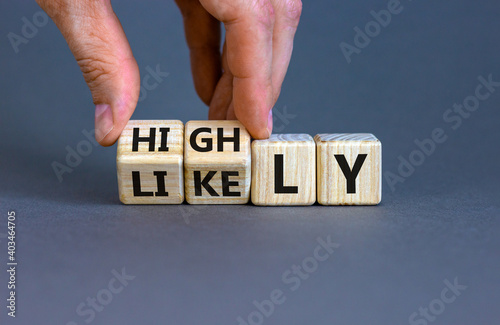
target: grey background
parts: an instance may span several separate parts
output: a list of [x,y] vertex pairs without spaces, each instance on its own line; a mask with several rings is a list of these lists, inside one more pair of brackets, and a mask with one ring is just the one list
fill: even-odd
[[[442,128],[448,137],[404,182],[396,185],[393,192],[384,179],[383,203],[375,207],[324,207],[264,208],[252,206],[123,206],[118,199],[115,159],[117,149],[97,147],[59,183],[50,165],[54,161],[64,163],[67,145],[74,149],[85,138],[81,131],[93,129],[93,109],[90,94],[62,36],[51,21],[15,53],[6,36],[10,31],[21,36],[22,16],[30,19],[39,9],[33,1],[0,1],[0,139],[0,264],[0,324],[85,324],[86,318],[75,313],[78,305],[106,288],[114,269],[136,276],[90,323],[96,324],[236,324],[256,309],[252,302],[267,299],[273,289],[283,290],[286,299],[263,324],[408,324],[410,315],[440,297],[446,279],[468,286],[432,323],[436,324],[498,324],[500,291],[499,122],[500,90],[494,93],[454,131],[443,119],[444,112],[474,93],[480,75],[500,81],[500,6],[497,1],[402,1],[403,11],[348,64],[339,47],[340,42],[353,43],[355,25],[363,28],[372,18],[369,11],[385,9],[388,1],[306,1],[291,64],[276,110],[296,115],[285,123],[277,117],[275,123],[284,133],[373,132],[383,143],[383,171],[397,173],[399,155],[406,159],[415,148],[414,140],[428,138],[434,128]],[[144,77],[147,67],[159,66],[170,75],[138,105],[133,119],[205,119],[206,110],[193,89],[180,15],[172,1],[115,1],[114,7],[121,20]],[[17,212],[18,312],[15,321],[6,316],[6,224],[9,210]],[[318,237],[329,237],[341,246],[293,291],[281,279],[283,273],[312,255]]]

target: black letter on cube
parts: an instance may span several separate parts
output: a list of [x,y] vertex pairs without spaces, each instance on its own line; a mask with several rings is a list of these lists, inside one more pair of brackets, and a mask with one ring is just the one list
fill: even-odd
[[344,155],[334,155],[347,181],[347,194],[355,194],[356,190],[355,181],[364,162],[368,154],[359,154],[357,157],[352,170],[350,168]]
[[218,151],[222,153],[223,149],[224,142],[233,142],[234,146],[234,152],[239,152],[240,150],[240,129],[238,128],[234,128],[234,133],[233,137],[224,137],[223,135],[224,129],[222,128],[218,128],[217,139],[217,143]]
[[202,186],[204,187],[211,196],[215,196],[217,197],[219,196],[217,192],[213,189],[209,183],[209,182],[217,172],[215,171],[209,171],[202,181],[201,178],[201,172],[199,171],[194,171],[194,180],[195,192],[195,196],[202,196]]
[[156,193],[150,192],[143,192],[141,188],[140,173],[139,171],[132,171],[132,175],[133,187],[134,196],[138,197],[149,196],[168,196],[168,192],[166,192],[165,185],[165,177],[168,173],[165,171],[154,171],[153,173],[157,178],[157,189],[158,189]]
[[275,194],[297,194],[298,192],[298,186],[284,186],[284,169],[283,154],[275,154]]
[[229,181],[229,176],[239,176],[239,172],[237,171],[222,171],[222,184],[223,196],[234,197],[241,197],[241,192],[237,191],[235,192],[231,192],[229,187],[232,186],[238,186],[240,182],[236,181]]
[[[133,130],[132,152],[137,152],[138,150],[139,142],[149,142],[149,152],[154,151],[155,143],[156,132],[156,128],[150,128],[150,135],[143,137],[139,136],[139,128],[135,127]],[[161,143],[159,148],[158,146],[158,151],[168,151],[167,141],[168,137],[168,132],[170,132],[170,128],[160,128],[161,136]]]
[[202,139],[201,141],[207,144],[206,145],[205,147],[200,147],[196,142],[196,137],[197,137],[199,133],[205,132],[211,134],[211,129],[209,128],[198,128],[191,133],[190,140],[191,147],[196,151],[199,152],[207,152],[212,151],[213,147],[212,140],[211,138],[207,139]]

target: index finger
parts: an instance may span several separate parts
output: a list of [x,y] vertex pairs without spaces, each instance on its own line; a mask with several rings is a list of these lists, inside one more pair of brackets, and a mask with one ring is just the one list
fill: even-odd
[[274,12],[271,2],[266,0],[241,1],[241,4],[222,0],[218,1],[202,0],[204,6],[213,16],[225,23],[226,33],[227,61],[229,69],[233,76],[233,102],[235,114],[239,121],[243,123],[253,137],[257,139],[264,139],[269,137],[272,131],[272,119],[269,114],[274,102],[272,79],[272,46],[274,22]]

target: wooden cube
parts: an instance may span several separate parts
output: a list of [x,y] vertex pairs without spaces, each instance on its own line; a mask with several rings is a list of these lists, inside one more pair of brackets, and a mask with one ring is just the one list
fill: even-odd
[[237,121],[190,121],[186,123],[184,144],[185,148],[184,166],[186,190],[186,201],[191,204],[244,204],[249,202],[251,177],[251,153],[250,149],[251,137],[242,124]]
[[381,143],[373,134],[356,134],[319,134],[315,136],[317,148],[317,190],[318,202],[323,205],[375,205],[381,202],[381,173]]
[[312,137],[306,134],[273,134],[269,139],[252,141],[252,182],[251,195],[252,201],[255,205],[272,206],[299,205],[312,205],[316,199],[316,152],[315,143]]
[[184,124],[180,121],[172,120],[131,120],[124,129],[118,141],[117,154],[117,169],[120,200],[126,204],[181,204],[184,199],[183,154]]

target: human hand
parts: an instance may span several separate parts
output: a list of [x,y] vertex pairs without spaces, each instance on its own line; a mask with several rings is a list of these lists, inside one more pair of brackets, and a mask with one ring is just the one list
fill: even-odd
[[[200,98],[209,106],[209,119],[239,119],[255,139],[268,138],[272,130],[272,109],[279,95],[292,53],[294,37],[301,13],[302,5],[300,0],[176,0],[183,16],[187,42],[190,49],[191,63],[195,87]],[[97,141],[104,146],[110,146],[117,140],[136,107],[140,90],[140,76],[138,67],[120,23],[111,6],[110,0],[36,0],[53,20],[62,33],[78,63],[91,92],[96,109],[95,125]],[[222,54],[220,54],[220,22],[224,23],[226,34]]]

